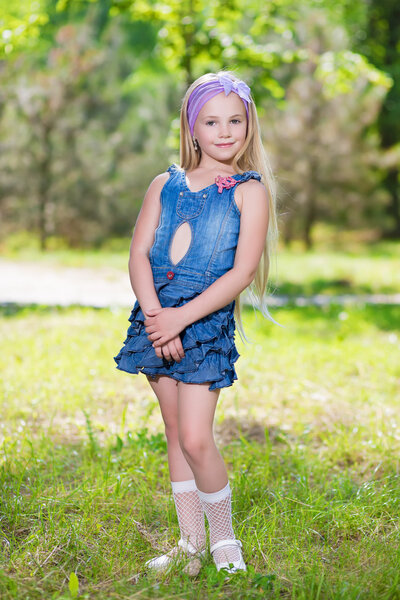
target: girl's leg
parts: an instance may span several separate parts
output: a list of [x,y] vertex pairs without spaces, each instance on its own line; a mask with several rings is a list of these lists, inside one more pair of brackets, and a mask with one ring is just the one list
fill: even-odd
[[178,518],[182,540],[186,541],[197,550],[204,549],[206,542],[206,536],[204,520],[204,512],[199,498],[193,473],[181,449],[178,434],[178,393],[177,382],[172,378],[165,376],[158,376],[156,380],[147,378],[159,402],[164,423],[167,441],[168,459],[172,490]]
[[215,492],[228,484],[228,478],[225,464],[215,444],[213,433],[213,424],[215,412],[220,390],[218,389],[210,391],[208,388],[210,384],[188,384],[178,381],[178,432],[180,445],[183,453],[194,474],[198,489],[207,492]]
[[155,380],[147,378],[158,400],[165,427],[165,433],[167,441],[168,461],[171,481],[181,481],[194,479],[193,473],[180,447],[178,432],[178,392],[177,381],[167,376],[158,376]]
[[235,537],[232,526],[231,507],[231,492],[224,462],[215,444],[213,433],[213,423],[216,406],[220,390],[208,390],[209,384],[187,384],[178,382],[178,416],[179,438],[182,450],[194,474],[201,502],[206,513],[210,528],[210,545],[214,560],[219,569],[233,563],[232,572],[239,569],[246,569],[240,550],[241,543]]

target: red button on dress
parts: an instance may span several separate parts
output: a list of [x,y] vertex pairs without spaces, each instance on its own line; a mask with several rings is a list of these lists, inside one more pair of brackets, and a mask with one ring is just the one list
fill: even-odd
[[171,278],[172,280],[174,276],[174,272],[170,271],[168,271],[167,274],[167,278],[171,280]]

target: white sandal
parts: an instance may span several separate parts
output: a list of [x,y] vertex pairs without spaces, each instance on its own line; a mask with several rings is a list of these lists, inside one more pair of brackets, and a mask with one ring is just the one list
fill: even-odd
[[241,553],[242,543],[240,540],[234,539],[224,539],[226,540],[221,540],[215,543],[210,549],[211,554],[217,549],[222,547],[229,546],[238,546],[240,554],[240,559],[236,561],[232,561],[228,562],[218,563],[214,560],[218,571],[225,568],[228,573],[234,573],[240,570],[248,571],[247,570],[246,564],[245,564]]
[[167,553],[161,556],[148,560],[144,565],[149,569],[162,570],[166,568],[175,560],[180,557],[184,557],[185,556],[191,558],[203,556],[205,555],[205,550],[198,551],[195,546],[188,541],[181,539],[179,541],[177,546]]

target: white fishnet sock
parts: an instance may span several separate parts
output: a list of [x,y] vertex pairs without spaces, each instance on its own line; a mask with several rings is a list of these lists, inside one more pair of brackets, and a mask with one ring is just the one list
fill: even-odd
[[[217,542],[221,540],[231,539],[234,540],[235,536],[233,531],[231,513],[231,491],[229,481],[224,488],[214,493],[207,493],[197,490],[209,523],[210,539],[210,548]],[[214,561],[217,565],[223,563],[228,563],[240,560],[241,556],[240,547],[233,545],[216,549],[213,554]]]
[[193,546],[199,550],[204,550],[206,543],[206,536],[203,507],[200,501],[195,481],[194,479],[180,482],[171,482],[178,520],[182,539],[190,542]]

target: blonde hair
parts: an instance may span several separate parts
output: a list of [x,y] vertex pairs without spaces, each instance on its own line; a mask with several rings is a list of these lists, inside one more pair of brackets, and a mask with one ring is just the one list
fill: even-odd
[[[265,294],[267,287],[271,255],[275,255],[278,238],[278,228],[276,206],[276,184],[269,160],[262,145],[260,129],[256,108],[253,99],[248,105],[249,113],[247,133],[244,144],[234,158],[232,166],[237,173],[242,173],[251,170],[257,171],[261,176],[261,180],[268,191],[269,217],[269,225],[262,255],[254,279],[247,289],[254,308],[258,307],[264,316],[279,325],[281,325],[270,316],[265,300]],[[235,81],[240,81],[233,72],[224,70],[217,73],[207,73],[195,80],[187,90],[182,102],[180,117],[180,167],[186,171],[190,171],[198,167],[201,157],[200,151],[195,151],[187,117],[187,106],[190,95],[196,87],[210,81],[217,81],[219,75],[224,74],[229,76]],[[234,314],[239,334],[243,341],[247,340],[243,327],[241,316],[240,293],[235,299],[235,309]]]

